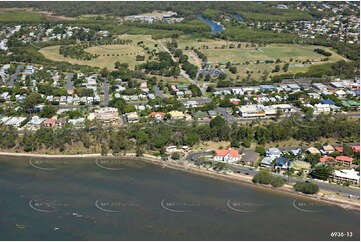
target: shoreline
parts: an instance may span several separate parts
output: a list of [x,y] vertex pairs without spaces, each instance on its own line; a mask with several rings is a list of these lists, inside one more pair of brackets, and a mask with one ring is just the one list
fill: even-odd
[[144,153],[142,157],[137,157],[135,153],[128,153],[117,156],[111,154],[103,157],[100,153],[90,154],[66,155],[58,155],[36,154],[18,153],[0,152],[0,156],[21,157],[53,158],[90,158],[94,157],[113,158],[126,158],[135,160],[139,160],[159,166],[182,171],[197,175],[205,176],[211,178],[250,186],[268,192],[276,192],[300,198],[313,200],[338,206],[347,209],[360,211],[360,204],[355,202],[334,198],[325,197],[321,190],[317,195],[309,195],[294,191],[289,184],[279,188],[274,188],[268,185],[254,184],[252,181],[252,177],[244,175],[228,173],[224,174],[214,172],[199,168],[192,165],[182,165],[169,161],[165,163],[158,157]]

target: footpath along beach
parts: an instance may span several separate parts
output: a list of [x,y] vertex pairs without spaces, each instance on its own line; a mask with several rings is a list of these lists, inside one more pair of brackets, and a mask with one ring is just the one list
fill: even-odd
[[186,163],[182,165],[172,161],[164,162],[158,157],[149,154],[145,154],[141,157],[137,157],[135,153],[129,153],[116,156],[111,155],[103,156],[100,153],[90,154],[62,155],[33,154],[21,153],[0,152],[0,156],[27,157],[57,159],[64,158],[91,158],[95,157],[110,158],[123,158],[139,160],[164,167],[183,171],[198,175],[206,176],[212,178],[225,180],[231,182],[239,183],[249,185],[255,188],[270,192],[288,193],[288,195],[295,196],[300,198],[313,200],[339,206],[345,209],[348,209],[360,211],[360,204],[361,203],[327,196],[327,191],[320,190],[319,194],[309,195],[294,191],[292,186],[287,184],[280,188],[274,188],[268,185],[254,184],[252,181],[252,177],[240,174],[230,173],[220,173],[202,168]]

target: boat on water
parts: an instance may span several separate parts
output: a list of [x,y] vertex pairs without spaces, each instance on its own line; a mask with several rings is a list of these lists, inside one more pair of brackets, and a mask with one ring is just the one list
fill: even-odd
[[17,224],[16,223],[16,227],[19,229],[25,229],[25,225]]

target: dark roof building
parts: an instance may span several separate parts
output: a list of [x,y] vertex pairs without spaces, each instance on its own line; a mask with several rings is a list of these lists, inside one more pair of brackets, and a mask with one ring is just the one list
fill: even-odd
[[259,158],[260,154],[252,150],[245,150],[243,153],[241,160],[242,162],[253,165]]
[[323,99],[322,102],[324,104],[335,105],[335,102],[331,100],[329,100]]

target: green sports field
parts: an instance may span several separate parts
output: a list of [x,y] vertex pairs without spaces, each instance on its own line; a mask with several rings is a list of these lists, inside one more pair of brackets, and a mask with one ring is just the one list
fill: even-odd
[[67,57],[67,58],[59,54],[59,50],[60,46],[55,46],[45,47],[39,51],[47,58],[51,60],[58,61],[66,61],[72,64],[86,65],[103,68],[105,67],[110,70],[114,69],[114,63],[118,61],[121,63],[129,63],[130,68],[134,69],[135,65],[143,63],[143,61],[136,61],[136,56],[139,55],[145,56],[147,58],[144,60],[148,60],[149,54],[141,47],[137,45],[137,42],[143,41],[145,47],[148,47],[150,50],[159,48],[155,46],[156,42],[150,38],[152,36],[144,35],[121,35],[118,39],[125,39],[134,40],[131,43],[123,45],[105,45],[93,46],[84,50],[90,53],[99,55],[100,56],[89,61],[84,60],[80,60]]

